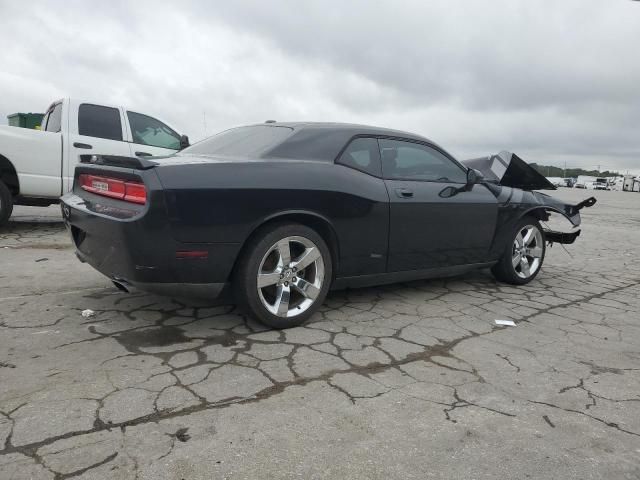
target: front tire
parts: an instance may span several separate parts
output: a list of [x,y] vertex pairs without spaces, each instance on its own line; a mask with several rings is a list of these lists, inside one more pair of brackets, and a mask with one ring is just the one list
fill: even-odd
[[525,217],[517,223],[511,235],[510,240],[499,262],[492,267],[492,272],[497,280],[514,285],[523,285],[532,281],[538,274],[542,266],[546,251],[544,232],[539,222],[531,217]]
[[257,320],[264,324],[277,329],[288,328],[300,325],[315,313],[322,304],[329,289],[332,277],[332,261],[330,252],[323,238],[311,228],[299,224],[287,223],[269,226],[258,232],[250,241],[236,269],[233,281],[233,286],[238,304]]
[[0,226],[5,225],[8,221],[12,213],[13,209],[13,197],[10,191],[4,183],[0,180]]

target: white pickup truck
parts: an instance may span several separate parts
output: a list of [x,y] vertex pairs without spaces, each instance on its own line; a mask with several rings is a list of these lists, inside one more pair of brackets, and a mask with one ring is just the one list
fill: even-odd
[[84,102],[66,98],[52,103],[45,113],[40,130],[34,130],[0,125],[0,226],[8,220],[15,205],[47,206],[58,202],[59,197],[72,187],[75,166],[81,154],[100,154],[130,156],[152,156],[169,155],[189,145],[188,137],[179,134],[165,123],[148,115],[132,111],[122,107]]

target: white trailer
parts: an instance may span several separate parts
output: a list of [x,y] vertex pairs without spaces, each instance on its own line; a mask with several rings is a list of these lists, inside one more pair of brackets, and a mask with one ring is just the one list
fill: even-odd
[[625,175],[623,181],[622,191],[633,191],[634,183],[634,176],[632,175]]

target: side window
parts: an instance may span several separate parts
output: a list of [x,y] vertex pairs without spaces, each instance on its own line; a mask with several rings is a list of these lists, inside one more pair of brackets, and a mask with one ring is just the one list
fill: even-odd
[[381,139],[379,140],[382,158],[382,165],[385,178],[391,179],[435,181],[457,183],[466,183],[466,172],[446,156],[437,150],[425,145],[405,141]]
[[373,138],[355,138],[346,148],[338,160],[338,163],[375,176],[381,176],[380,153],[377,139]]
[[82,104],[79,106],[78,119],[79,134],[99,138],[122,141],[122,129],[119,109],[115,108],[89,104]]
[[58,102],[54,107],[48,114],[47,122],[45,130],[51,132],[61,132],[62,110],[62,104]]
[[180,150],[180,135],[163,123],[154,118],[138,113],[128,111],[127,114],[131,128],[134,143],[176,150]]
[[43,117],[43,118],[40,125],[40,130],[46,131],[47,122],[51,112],[52,111],[48,110]]

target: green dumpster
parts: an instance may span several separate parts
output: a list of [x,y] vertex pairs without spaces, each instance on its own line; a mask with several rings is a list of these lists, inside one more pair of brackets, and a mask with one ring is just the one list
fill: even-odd
[[43,118],[44,114],[40,113],[15,113],[7,116],[8,120],[10,126],[14,126],[19,127],[33,129],[40,126]]

